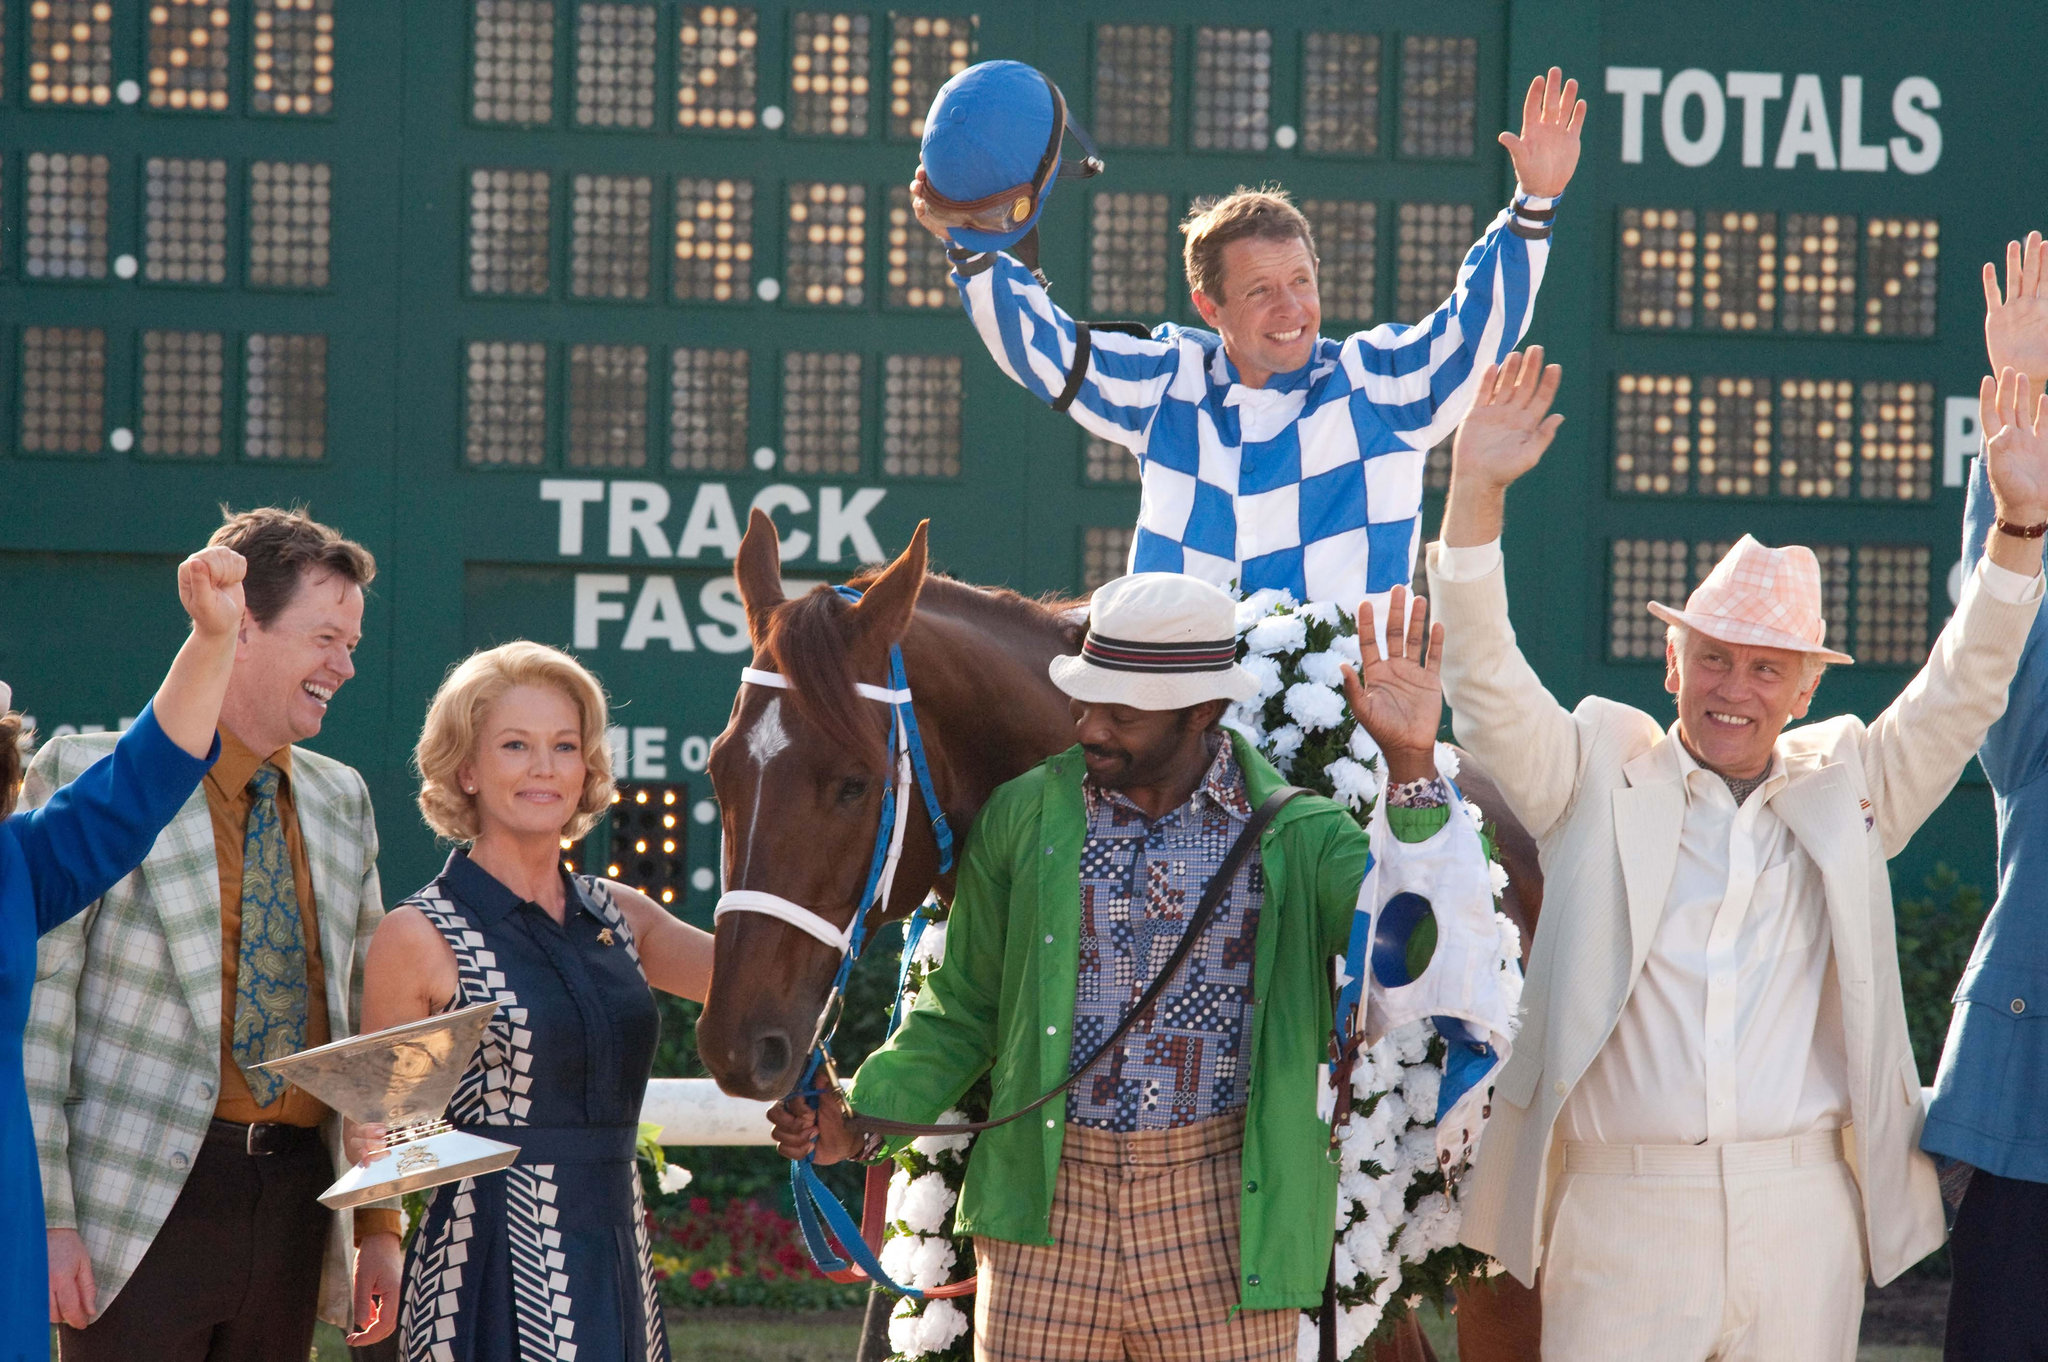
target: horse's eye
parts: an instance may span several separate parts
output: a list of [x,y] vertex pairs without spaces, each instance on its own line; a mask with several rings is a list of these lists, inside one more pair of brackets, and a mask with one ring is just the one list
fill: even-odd
[[843,804],[852,804],[863,798],[869,789],[869,780],[859,777],[846,777],[840,782],[838,792],[839,801]]

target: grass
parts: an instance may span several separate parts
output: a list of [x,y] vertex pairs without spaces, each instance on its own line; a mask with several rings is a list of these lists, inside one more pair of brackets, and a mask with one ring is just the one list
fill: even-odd
[[[862,1329],[857,1312],[835,1312],[811,1316],[791,1316],[781,1321],[721,1318],[707,1311],[706,1317],[671,1319],[669,1335],[672,1355],[677,1359],[716,1358],[720,1362],[853,1362]],[[313,1362],[349,1362],[349,1354],[337,1330],[323,1323],[317,1328]]]
[[[838,1313],[821,1316],[793,1316],[783,1321],[683,1317],[670,1321],[671,1352],[676,1358],[715,1357],[721,1362],[853,1362],[861,1331],[857,1318]],[[1857,1362],[1940,1362],[1941,1348],[1933,1346],[1866,1344],[1859,1349]],[[1440,1362],[1458,1362],[1454,1318],[1426,1310],[1421,1313],[1423,1329]],[[337,1333],[323,1323],[316,1338],[315,1362],[348,1362],[348,1354]]]

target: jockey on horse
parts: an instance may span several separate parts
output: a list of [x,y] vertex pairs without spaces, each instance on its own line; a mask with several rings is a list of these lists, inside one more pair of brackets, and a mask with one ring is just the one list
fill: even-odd
[[[1066,113],[1057,89],[1028,67],[990,62],[950,81],[934,107],[913,198],[921,222],[946,239],[964,301],[1000,365],[1046,401],[1141,457],[1145,494],[1133,566],[1179,571],[1252,589],[1273,585],[1300,599],[1380,600],[1407,579],[1418,535],[1422,452],[1453,425],[1470,401],[1472,378],[1525,330],[1542,269],[1554,204],[1576,162],[1583,107],[1554,71],[1531,87],[1522,137],[1505,134],[1523,190],[1467,258],[1454,297],[1419,327],[1385,326],[1340,343],[1320,339],[1313,242],[1306,223],[1282,194],[1235,194],[1190,221],[1187,263],[1197,309],[1217,334],[1161,326],[1145,337],[1075,322],[1050,303],[1034,270],[997,251],[1031,234],[1058,166]],[[811,650],[820,671],[749,669],[794,692],[788,714],[772,695],[741,725],[751,700],[744,690],[712,766],[728,825],[728,884],[741,892],[730,908],[798,921],[775,905],[841,900],[818,881],[794,898],[754,889],[760,802],[770,757],[789,745],[788,720],[808,721],[855,759],[874,751],[874,728],[851,723],[811,686],[845,691],[878,640],[905,641],[923,565],[920,532],[915,579],[899,586],[901,561],[843,611],[844,650]],[[733,1091],[770,1092],[802,1058],[793,1040],[807,1033],[797,1017],[758,1024],[773,995],[740,999],[716,986],[699,1033],[707,1064]],[[803,631],[773,628],[781,590],[750,571],[743,552],[739,574],[761,663],[787,661]],[[1306,1288],[1287,1269],[1269,1286],[1258,1273],[1222,1281],[1230,1304],[1292,1306]],[[1024,133],[1044,150],[1035,167],[1005,166],[987,150]],[[835,811],[864,807],[876,781],[840,774]],[[1240,770],[1260,758],[1208,736],[1203,752]],[[735,799],[751,778],[755,813],[739,843]],[[801,949],[785,957],[782,984],[820,967]],[[772,923],[736,920],[720,945],[776,929]],[[903,911],[888,892],[904,847],[898,840],[877,907]],[[932,779],[919,772],[937,834],[943,822]],[[1180,735],[1208,733],[1175,705]],[[945,875],[948,849],[936,836],[932,871]],[[744,772],[733,740],[744,734],[753,769]],[[1436,786],[1433,762],[1414,784]],[[1314,1252],[1327,1263],[1327,1235]]]

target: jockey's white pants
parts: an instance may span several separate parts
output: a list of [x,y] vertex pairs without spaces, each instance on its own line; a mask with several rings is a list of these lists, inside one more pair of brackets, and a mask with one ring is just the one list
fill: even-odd
[[1633,1146],[1565,1143],[1540,1278],[1543,1358],[1556,1362],[1854,1362],[1868,1272],[1859,1191],[1843,1153],[1843,1133],[1829,1130],[1781,1140],[1714,1146]]

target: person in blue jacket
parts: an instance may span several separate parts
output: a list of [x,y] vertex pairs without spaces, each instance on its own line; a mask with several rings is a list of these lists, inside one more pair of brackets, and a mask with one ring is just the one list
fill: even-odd
[[191,556],[178,569],[179,596],[194,626],[156,695],[111,752],[35,811],[11,814],[21,782],[21,715],[7,711],[12,692],[0,683],[0,906],[0,1265],[0,1362],[43,1362],[49,1355],[49,1311],[42,1190],[24,1082],[22,1043],[35,975],[38,937],[79,912],[143,861],[159,833],[193,794],[218,754],[216,724],[231,673],[243,607],[244,559],[229,548],[212,547]]
[[[2048,770],[2048,626],[2037,616],[2023,650],[2003,717],[1990,728],[1978,754],[1994,791],[1998,824],[1998,894],[1963,974],[1922,1138],[1925,1151],[1950,1161],[1943,1178],[1945,1191],[1967,1178],[1951,1234],[1952,1283],[1945,1342],[1946,1362],[1998,1362],[2048,1358],[2048,1312],[2042,1283],[2048,1280],[2048,782],[2041,778]],[[2036,391],[2048,382],[2048,291],[2042,234],[2034,231],[2025,244],[2009,242],[2003,296],[1994,264],[1984,265],[1987,347],[1994,374],[2011,369],[2031,376]],[[1979,458],[1970,477],[1963,537],[1963,572],[1972,572],[1993,527],[1994,513],[1984,463]]]

